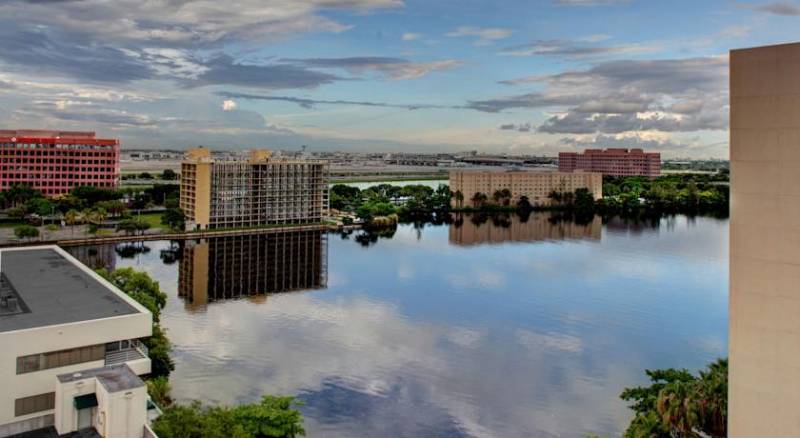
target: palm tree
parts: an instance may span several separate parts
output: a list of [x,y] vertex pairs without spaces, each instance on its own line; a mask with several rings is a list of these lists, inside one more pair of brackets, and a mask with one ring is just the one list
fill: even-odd
[[65,213],[64,218],[66,223],[71,226],[71,232],[74,236],[74,225],[82,220],[82,214],[76,210],[72,209]]
[[464,197],[463,193],[459,190],[457,190],[453,195],[459,208],[463,207],[463,203]]
[[483,205],[488,199],[487,195],[480,192],[476,192],[473,196],[471,200],[472,202],[475,207],[479,207]]
[[495,191],[492,197],[495,203],[498,204],[499,204],[503,196],[502,190],[499,190],[499,189]]

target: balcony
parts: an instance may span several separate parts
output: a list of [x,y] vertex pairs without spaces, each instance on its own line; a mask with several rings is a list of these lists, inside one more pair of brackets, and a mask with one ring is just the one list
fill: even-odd
[[148,354],[148,349],[139,339],[118,341],[106,344],[105,366],[127,363],[136,374],[145,374],[149,373],[151,369],[150,360]]

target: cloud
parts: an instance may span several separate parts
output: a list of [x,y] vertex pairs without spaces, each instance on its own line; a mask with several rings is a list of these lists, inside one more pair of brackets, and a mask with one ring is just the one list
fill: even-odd
[[727,128],[728,111],[727,94],[727,57],[710,57],[672,60],[624,60],[599,63],[587,70],[573,70],[551,75],[525,77],[501,82],[508,85],[535,84],[544,87],[542,91],[469,102],[467,107],[484,112],[499,112],[512,109],[555,108],[567,108],[552,115],[538,128],[538,132],[587,134],[596,132],[607,133],[648,130],[669,132],[707,130],[721,130]]
[[377,72],[395,80],[404,80],[415,79],[434,71],[448,70],[461,65],[460,61],[451,59],[428,62],[412,62],[402,58],[382,57],[348,57],[346,58],[322,58],[300,59],[287,59],[288,62],[307,67],[342,69],[353,74],[362,74],[369,71]]
[[475,41],[474,44],[480,46],[489,45],[495,41],[505,39],[512,35],[512,31],[510,29],[502,28],[485,28],[466,26],[462,26],[444,35],[451,37],[474,37]]
[[800,6],[792,2],[786,1],[780,1],[757,5],[748,5],[749,8],[757,11],[779,15],[790,16],[800,16]]
[[635,134],[611,135],[600,134],[592,136],[563,137],[558,142],[560,150],[564,150],[564,146],[580,151],[590,148],[637,148],[658,151],[674,156],[717,156],[726,154],[728,144],[724,142],[703,143],[697,137],[686,141],[678,141],[668,138],[648,136],[634,133]]
[[314,99],[286,96],[258,95],[254,94],[229,92],[220,92],[219,95],[226,98],[251,100],[274,101],[280,101],[294,103],[304,108],[312,108],[318,105],[345,105],[373,107],[394,108],[413,110],[424,109],[461,109],[465,107],[457,106],[439,105],[429,104],[401,104],[371,101],[337,100]]
[[631,0],[555,0],[555,5],[570,6],[600,6],[622,4],[629,3]]
[[136,127],[147,127],[155,125],[157,121],[147,114],[140,114],[118,109],[98,107],[88,104],[64,101],[57,101],[53,102],[37,102],[35,107],[16,110],[15,115],[44,120],[51,119],[67,121],[88,122],[117,126]]
[[420,39],[423,35],[419,33],[415,33],[407,32],[409,33],[404,33],[401,37],[403,41],[411,41]]
[[657,47],[640,44],[630,44],[611,46],[606,46],[594,44],[599,40],[572,40],[556,39],[554,40],[542,40],[536,41],[526,44],[507,47],[500,50],[498,54],[509,56],[555,56],[575,59],[616,55],[645,53],[654,51]]
[[235,109],[236,109],[237,105],[235,101],[233,100],[227,99],[229,100],[224,100],[222,104],[222,110],[225,111],[231,111]]
[[[0,3],[0,61],[7,71],[33,73],[37,76],[68,77],[91,83],[120,83],[166,77],[206,84],[213,82],[270,88],[296,87],[305,88],[334,80],[332,75],[307,71],[296,66],[244,62],[218,52],[235,43],[246,52],[264,42],[278,41],[288,35],[306,32],[342,32],[350,27],[319,14],[324,10],[345,10],[364,12],[405,6],[401,0],[297,0],[288,3],[280,0],[240,0],[225,2],[206,0],[188,1],[184,0],[141,2],[137,0],[121,0],[110,2],[102,0],[58,1],[52,2],[15,0]],[[443,65],[430,65],[428,69],[442,69]]]
[[402,0],[296,0],[289,2],[278,0],[234,0],[223,2],[212,0],[179,0],[164,2],[159,1],[119,0],[112,2],[101,0],[83,0],[58,2],[18,1],[5,2],[0,11],[8,19],[25,23],[33,23],[63,29],[65,33],[101,41],[129,44],[147,42],[158,42],[165,46],[199,48],[220,47],[233,41],[263,42],[279,38],[283,35],[306,32],[339,32],[349,29],[349,25],[339,23],[320,14],[321,10],[349,10],[363,12],[404,7]]
[[522,132],[530,132],[532,129],[532,125],[529,123],[519,124],[515,124],[503,124],[499,126],[499,130],[506,130]]

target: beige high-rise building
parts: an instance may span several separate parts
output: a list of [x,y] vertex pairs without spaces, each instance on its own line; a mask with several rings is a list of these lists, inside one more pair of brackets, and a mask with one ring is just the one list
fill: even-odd
[[251,227],[271,224],[302,223],[313,223],[322,221],[328,215],[328,163],[320,160],[288,159],[272,158],[270,152],[265,150],[252,151],[249,160],[235,161],[215,161],[208,149],[198,148],[187,152],[181,168],[180,206],[186,214],[186,230]]
[[730,229],[729,392],[729,437],[800,437],[800,301],[800,43],[731,51],[730,55],[731,215]]
[[463,196],[463,201],[453,198],[452,202],[453,206],[460,206],[458,202],[463,202],[464,206],[472,205],[472,199],[476,193],[485,194],[491,201],[495,192],[499,190],[508,189],[512,195],[511,204],[516,203],[522,196],[526,196],[532,205],[548,205],[551,201],[549,196],[553,191],[561,193],[571,192],[584,187],[597,199],[602,198],[602,174],[585,172],[523,171],[516,170],[504,171],[486,171],[465,170],[461,171],[451,171],[449,175],[449,183],[450,189],[453,193],[460,192]]

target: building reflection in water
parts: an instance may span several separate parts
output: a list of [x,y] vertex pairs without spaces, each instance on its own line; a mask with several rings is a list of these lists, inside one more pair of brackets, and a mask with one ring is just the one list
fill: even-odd
[[104,269],[111,271],[115,270],[117,253],[114,244],[110,245],[101,245],[85,246],[67,247],[66,250],[73,256],[79,260],[88,267],[93,270]]
[[450,244],[465,246],[509,242],[526,242],[573,239],[600,240],[602,233],[602,221],[599,215],[580,222],[569,218],[562,218],[556,215],[544,213],[535,213],[526,217],[515,214],[500,214],[492,215],[470,214],[456,214],[449,228],[449,240]]
[[327,288],[327,233],[321,230],[311,231],[281,232],[202,239],[185,242],[180,263],[178,292],[185,302],[188,309],[196,310],[203,309],[208,302],[246,297],[257,302],[267,301],[267,294],[273,293]]

